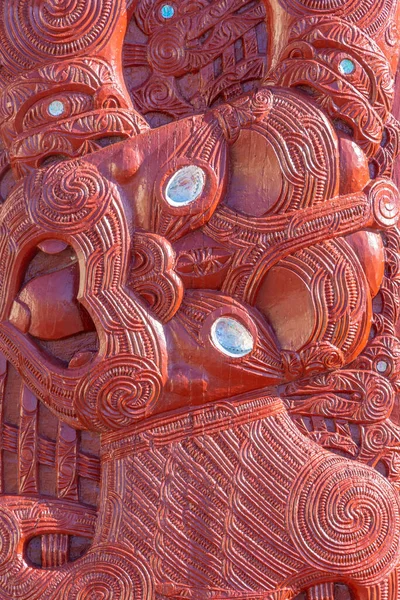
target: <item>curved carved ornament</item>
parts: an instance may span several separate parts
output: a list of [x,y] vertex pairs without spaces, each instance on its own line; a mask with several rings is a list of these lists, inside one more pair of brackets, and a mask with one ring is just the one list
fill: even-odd
[[395,77],[400,50],[400,3],[396,0],[0,0],[0,599],[9,600],[400,600],[400,196],[396,183],[396,158],[400,151],[400,85],[396,95]]

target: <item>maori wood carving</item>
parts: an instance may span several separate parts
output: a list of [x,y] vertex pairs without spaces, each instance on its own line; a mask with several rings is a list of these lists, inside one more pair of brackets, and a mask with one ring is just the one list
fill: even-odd
[[0,600],[293,600],[400,600],[400,196],[396,183],[396,158],[400,151],[400,126],[395,116],[400,104],[395,82],[400,45],[400,8],[397,0],[0,0]]

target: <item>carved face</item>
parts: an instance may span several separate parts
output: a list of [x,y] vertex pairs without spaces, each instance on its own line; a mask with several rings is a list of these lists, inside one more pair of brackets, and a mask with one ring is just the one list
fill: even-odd
[[[400,195],[390,176],[399,147],[399,125],[390,114],[397,57],[396,0],[273,0],[266,2],[239,0],[137,0],[0,0],[0,130],[3,147],[0,163],[0,331],[0,389],[7,359],[23,378],[19,429],[12,422],[0,432],[18,454],[18,496],[0,494],[0,597],[36,600],[147,600],[172,598],[289,600],[313,584],[309,597],[333,599],[333,583],[339,576],[366,598],[395,589],[400,542],[400,503],[394,486],[371,468],[383,457],[391,479],[399,483],[399,417],[389,420],[397,400],[400,350],[395,332],[399,317]],[[79,495],[79,468],[97,477],[101,467],[101,494],[98,516]],[[46,465],[53,460],[57,474],[56,499],[42,498],[35,452]],[[38,398],[59,418],[57,442],[41,436]],[[43,536],[44,569],[32,568],[22,549],[33,535]],[[81,447],[78,429],[100,435],[101,456],[94,466]],[[79,561],[68,561],[68,537],[78,534],[91,539],[92,547]],[[322,445],[360,462],[332,455]]]
[[[345,197],[336,197],[338,165],[336,134],[322,113],[295,94],[279,90],[264,91],[203,116],[188,118],[72,162],[68,162],[31,173],[9,196],[3,210],[3,260],[9,263],[9,272],[20,273],[16,281],[23,280],[27,261],[36,247],[49,256],[71,249],[79,262],[58,271],[59,282],[51,274],[29,280],[19,294],[6,283],[2,286],[3,300],[2,347],[8,358],[20,364],[24,378],[51,407],[62,408],[70,422],[104,430],[124,428],[151,415],[187,406],[189,389],[191,405],[224,398],[229,377],[231,397],[338,367],[351,360],[365,343],[370,328],[372,291],[365,272],[354,266],[354,254],[363,242],[368,253],[379,262],[379,239],[368,237],[363,241],[347,241],[342,237],[367,226],[389,227],[397,218],[398,202],[395,188],[388,182],[377,182],[367,195],[360,189]],[[238,196],[233,184],[243,166],[237,154],[244,140],[265,146],[266,154],[256,156],[250,170],[265,172],[269,161],[279,168],[272,189],[247,187],[257,200],[254,207],[237,210]],[[98,348],[80,349],[65,367],[44,354],[40,340],[55,340],[87,329],[97,330]],[[295,161],[297,150],[285,142],[284,131],[278,132],[279,121],[290,111],[297,111],[299,136],[303,135],[302,161],[297,164],[298,181],[293,181],[283,159]],[[283,293],[292,292],[280,279],[287,273],[307,321],[291,336]],[[315,174],[305,149],[311,143],[304,133],[312,121],[315,139],[326,149],[315,157],[320,170]],[[332,295],[345,279],[348,285],[346,311],[338,313]],[[45,305],[60,313],[60,330],[40,311],[45,293]],[[306,309],[318,299],[326,309]],[[78,299],[89,315],[86,320],[77,306]],[[273,147],[277,134],[285,144]],[[325,273],[314,267],[320,260]],[[79,280],[79,294],[73,295]],[[310,191],[305,196],[304,181]],[[324,281],[323,295],[318,289]]]
[[[371,302],[383,278],[382,242],[378,233],[356,234],[364,228],[391,226],[398,218],[397,190],[388,181],[377,183],[365,194],[369,176],[366,154],[344,133],[337,133],[328,117],[301,92],[269,87],[200,115],[176,121],[152,131],[125,98],[121,70],[110,70],[110,56],[120,57],[120,37],[112,50],[105,42],[115,29],[113,7],[105,2],[103,8],[110,34],[99,29],[94,58],[82,37],[78,58],[66,59],[74,50],[66,42],[59,63],[38,68],[31,57],[24,66],[32,70],[7,86],[3,101],[4,140],[11,144],[11,160],[16,174],[30,173],[33,167],[84,153],[88,139],[85,128],[95,126],[91,140],[136,134],[134,138],[79,159],[40,170],[34,169],[6,200],[2,218],[3,235],[2,260],[16,276],[12,287],[4,278],[2,289],[2,349],[19,367],[25,379],[54,410],[62,410],[71,423],[104,430],[119,429],[157,413],[225,398],[227,379],[231,398],[346,365],[364,348],[371,327]],[[340,60],[321,48],[321,37],[335,37],[335,22],[324,20],[314,25],[313,38],[304,24],[272,77],[277,83],[298,71],[291,64],[307,65],[314,44],[320,60]],[[88,342],[58,362],[48,344],[85,332]],[[37,251],[61,265],[56,274],[50,269],[37,279],[29,262]],[[12,42],[7,37],[8,71],[20,68]],[[303,81],[293,76],[284,84],[291,88]],[[33,51],[32,37],[18,39]],[[49,311],[58,317],[49,326]],[[376,103],[383,106],[382,93]]]

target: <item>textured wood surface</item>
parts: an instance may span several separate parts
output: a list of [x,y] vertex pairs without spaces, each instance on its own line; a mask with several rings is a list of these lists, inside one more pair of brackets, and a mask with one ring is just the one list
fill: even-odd
[[400,44],[400,5],[393,0],[0,0],[0,600],[170,600],[400,600],[400,243],[399,216],[400,84],[395,82]]

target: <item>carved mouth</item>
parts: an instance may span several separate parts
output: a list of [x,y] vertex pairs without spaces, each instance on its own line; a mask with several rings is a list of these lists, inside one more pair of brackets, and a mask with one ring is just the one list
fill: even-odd
[[[166,357],[162,327],[141,304],[127,286],[130,258],[130,235],[121,199],[116,188],[86,161],[72,161],[53,166],[45,171],[36,172],[10,194],[2,209],[2,237],[0,241],[0,278],[4,284],[1,293],[0,347],[20,373],[25,382],[41,400],[65,421],[77,428],[88,427],[102,431],[124,427],[148,414],[161,391]],[[89,351],[77,355],[69,367],[62,365],[30,336],[54,342],[73,333],[93,332],[95,326],[99,340],[97,353]],[[27,268],[39,244],[49,247],[50,241],[69,247],[73,264],[31,280],[23,286]],[[41,317],[41,300],[50,310],[64,310],[67,323],[55,316],[50,326]],[[64,283],[60,298],[52,288],[51,280],[60,279]],[[11,272],[15,286],[8,285]]]

